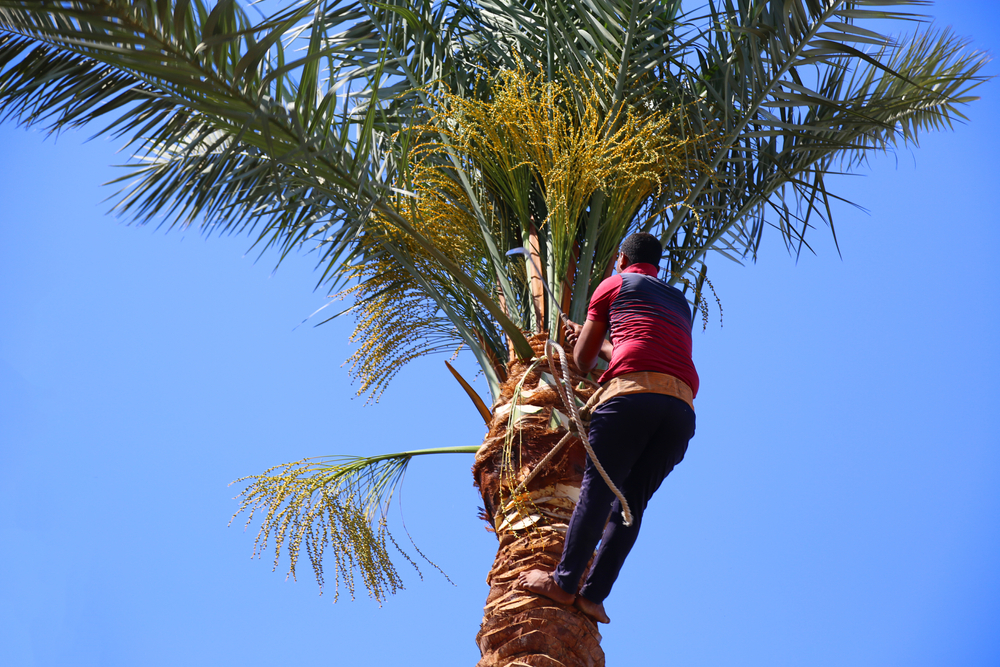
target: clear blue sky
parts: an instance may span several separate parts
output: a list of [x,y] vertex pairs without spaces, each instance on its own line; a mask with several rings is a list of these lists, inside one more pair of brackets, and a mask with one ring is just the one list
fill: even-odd
[[[407,589],[385,603],[320,596],[306,568],[297,583],[251,556],[253,535],[225,525],[236,506],[230,480],[305,456],[480,443],[483,425],[438,356],[407,366],[377,406],[356,399],[343,362],[350,353],[350,322],[295,327],[323,302],[310,256],[292,257],[272,276],[273,256],[245,255],[249,241],[131,227],[106,215],[118,145],[75,132],[56,138],[0,125],[0,470],[0,663],[14,667],[261,666],[275,664],[372,665],[472,665],[479,657],[474,643],[496,541],[476,517],[479,502],[464,455],[414,461],[403,489],[403,514],[416,543],[451,576],[454,586],[426,567],[423,580],[402,569]],[[726,314],[694,339],[703,388],[697,403],[699,426],[687,457],[656,495],[637,546],[607,606],[614,622],[602,630],[610,665],[995,667],[1000,664],[1000,320],[997,206],[1000,88],[992,81],[956,132],[926,136],[920,149],[876,158],[864,176],[834,179],[834,190],[869,209],[837,208],[841,258],[823,229],[813,237],[818,254],[793,261],[772,238],[757,266],[741,267],[717,260],[712,271]],[[1000,7],[986,0],[940,3],[930,11],[987,50],[1000,51]]]

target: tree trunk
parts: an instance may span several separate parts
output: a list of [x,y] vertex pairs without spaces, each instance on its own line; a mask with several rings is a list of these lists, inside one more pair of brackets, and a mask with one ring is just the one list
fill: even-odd
[[[578,497],[586,456],[578,439],[567,444],[526,487],[515,495],[518,486],[566,432],[553,423],[552,408],[566,412],[548,377],[548,365],[512,361],[508,366],[509,372],[487,436],[473,467],[474,478],[483,498],[486,518],[500,540],[496,560],[487,578],[490,589],[477,639],[482,655],[477,667],[603,667],[605,660],[596,623],[577,609],[516,588],[518,574],[529,569],[554,570],[560,558],[567,525]],[[537,335],[529,339],[538,359],[544,355],[545,335]],[[577,392],[585,401],[589,390]]]

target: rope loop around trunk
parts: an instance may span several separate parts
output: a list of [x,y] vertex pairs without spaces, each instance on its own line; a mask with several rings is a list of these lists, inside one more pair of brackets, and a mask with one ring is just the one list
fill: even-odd
[[[575,395],[572,385],[572,376],[565,351],[558,343],[548,338],[545,344],[545,352],[551,373],[556,382],[557,390],[571,421],[571,425],[569,431],[538,464],[517,488],[515,494],[521,491],[574,435],[579,437],[588,455],[604,481],[612,491],[621,504],[624,523],[626,527],[631,526],[633,521],[631,510],[624,496],[611,479],[596,455],[589,441],[587,424],[584,420],[576,403]],[[589,400],[584,409],[589,413],[595,403],[595,399],[601,390]],[[555,358],[557,353],[560,362],[557,366]]]

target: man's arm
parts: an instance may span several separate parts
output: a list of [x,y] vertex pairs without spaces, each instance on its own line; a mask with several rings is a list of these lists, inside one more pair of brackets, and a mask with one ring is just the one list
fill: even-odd
[[613,344],[605,338],[608,328],[606,323],[588,319],[583,326],[573,323],[567,324],[567,340],[574,345],[574,360],[579,369],[585,374],[590,372],[596,365],[598,357],[610,361],[613,351]]

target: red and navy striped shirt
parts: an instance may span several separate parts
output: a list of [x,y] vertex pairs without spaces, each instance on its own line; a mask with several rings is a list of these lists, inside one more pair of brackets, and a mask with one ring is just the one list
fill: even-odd
[[641,371],[664,373],[677,377],[688,385],[695,396],[698,392],[699,378],[692,360],[692,314],[686,299],[680,291],[657,279],[658,268],[647,262],[629,265],[622,273],[611,276],[599,285],[590,302],[587,319],[602,322],[608,326],[614,350],[609,366],[599,379],[602,383],[622,374]]

